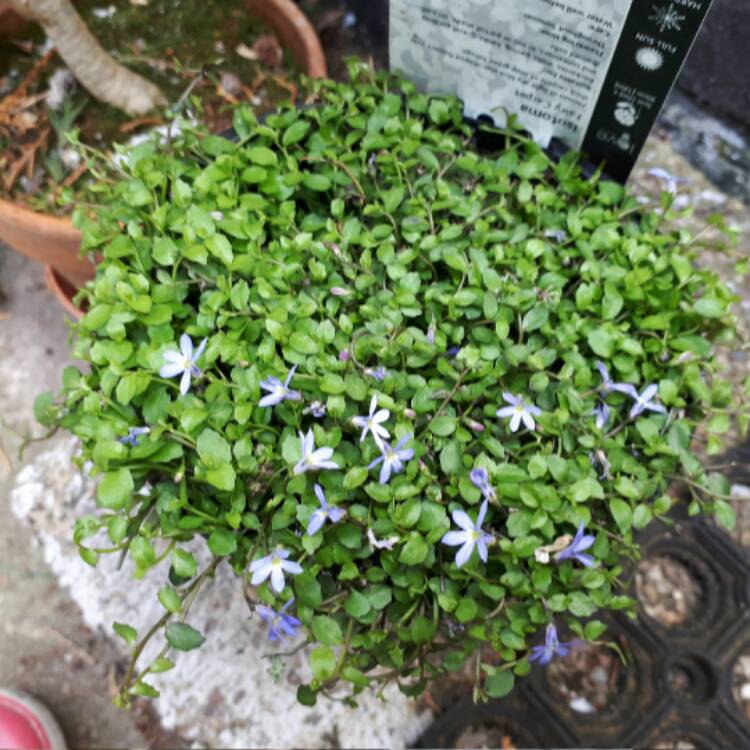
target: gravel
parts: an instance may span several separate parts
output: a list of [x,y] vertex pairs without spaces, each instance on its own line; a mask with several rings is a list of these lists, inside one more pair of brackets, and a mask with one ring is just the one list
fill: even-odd
[[662,625],[670,627],[683,623],[700,605],[703,593],[701,584],[684,564],[672,557],[666,556],[654,556],[644,560],[639,564],[636,574],[636,593],[645,613]]
[[625,668],[616,652],[612,648],[581,643],[574,647],[567,658],[554,661],[549,666],[547,675],[548,683],[561,694],[565,702],[577,713],[588,714],[605,712],[622,692],[625,681]]

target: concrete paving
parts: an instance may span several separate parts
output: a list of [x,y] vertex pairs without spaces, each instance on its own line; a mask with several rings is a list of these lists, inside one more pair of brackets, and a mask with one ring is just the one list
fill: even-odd
[[[63,313],[44,286],[41,267],[0,246],[0,284],[5,296],[0,302],[0,445],[13,463],[13,471],[0,467],[0,610],[0,684],[31,692],[49,706],[61,724],[70,747],[143,747],[144,737],[135,725],[143,716],[123,714],[111,704],[111,671],[119,656],[110,642],[86,627],[80,610],[58,583],[35,540],[34,531],[11,514],[9,497],[19,465],[16,456],[22,435],[42,433],[34,422],[32,408],[36,393],[58,387],[61,370],[68,360],[67,329]],[[25,460],[31,463],[40,450],[49,450],[48,445],[29,450]]]

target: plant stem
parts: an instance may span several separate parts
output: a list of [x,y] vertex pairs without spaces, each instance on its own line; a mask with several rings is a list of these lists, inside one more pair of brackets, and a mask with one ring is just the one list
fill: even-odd
[[[127,695],[132,685],[137,661],[145,647],[158,631],[163,628],[172,616],[173,612],[165,612],[133,649],[125,677],[119,691],[122,699],[127,703]],[[209,566],[204,569],[190,585],[186,592],[184,601],[186,602],[181,618],[182,622],[187,615],[198,591],[208,576],[213,573],[219,563],[223,558],[215,557]]]

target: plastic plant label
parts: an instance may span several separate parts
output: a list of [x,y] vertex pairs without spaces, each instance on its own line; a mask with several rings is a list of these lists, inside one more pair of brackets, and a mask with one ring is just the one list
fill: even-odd
[[472,119],[486,115],[502,128],[508,113],[516,113],[524,127],[546,148],[554,137],[575,149],[582,149],[596,162],[605,161],[608,174],[625,181],[679,72],[713,0],[390,0],[390,66],[403,72],[425,91],[457,94],[465,103],[465,114]]

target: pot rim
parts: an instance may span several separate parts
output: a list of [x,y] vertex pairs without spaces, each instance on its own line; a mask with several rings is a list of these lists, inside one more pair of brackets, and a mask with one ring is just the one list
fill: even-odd
[[44,278],[47,288],[57,300],[64,308],[67,313],[75,320],[79,320],[85,315],[84,311],[78,308],[73,302],[73,298],[77,292],[74,286],[62,277],[58,271],[49,265],[44,265]]

